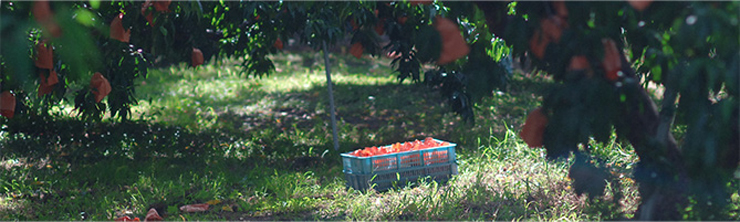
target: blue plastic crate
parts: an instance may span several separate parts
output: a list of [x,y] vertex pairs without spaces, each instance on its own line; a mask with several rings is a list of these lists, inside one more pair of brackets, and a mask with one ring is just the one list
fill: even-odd
[[450,162],[450,163],[438,164],[408,168],[396,171],[389,171],[381,173],[365,174],[359,174],[345,173],[346,185],[357,190],[365,191],[371,188],[378,191],[384,191],[394,187],[394,186],[403,187],[409,182],[417,181],[417,180],[429,177],[429,179],[439,182],[444,182],[450,179],[454,175],[458,174],[457,164],[454,162]]
[[[377,173],[393,171],[394,172],[408,168],[433,165],[435,164],[454,163],[456,160],[455,148],[457,144],[448,142],[449,145],[432,148],[381,155],[369,157],[358,157],[350,154],[350,152],[341,154],[343,161],[343,172],[357,175]],[[445,141],[434,139],[438,144]],[[392,145],[382,146],[387,147]]]
[[[346,153],[342,153],[343,162],[345,177],[347,181],[347,186],[359,190],[366,190],[370,188],[380,191],[386,190],[396,185],[401,186],[406,184],[411,181],[415,181],[421,178],[429,177],[435,181],[442,182],[447,180],[458,173],[457,169],[455,149],[456,144],[448,142],[449,145],[432,148],[381,155],[369,157],[359,157]],[[436,142],[440,143],[445,141],[435,139]],[[389,147],[390,145],[382,147]]]

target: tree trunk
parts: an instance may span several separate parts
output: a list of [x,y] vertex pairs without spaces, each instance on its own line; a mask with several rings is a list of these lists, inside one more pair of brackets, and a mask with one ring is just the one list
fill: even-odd
[[[661,118],[654,103],[646,92],[636,80],[623,86],[626,90],[627,100],[620,111],[619,119],[622,124],[617,126],[619,136],[625,136],[633,146],[640,159],[638,165],[635,169],[635,179],[639,185],[639,190],[642,201],[636,214],[639,220],[680,220],[679,206],[683,206],[686,200],[686,191],[687,177],[681,153],[674,138],[670,132],[659,133]],[[658,134],[663,134],[663,138],[659,138]]]
[[[626,77],[623,81],[616,85],[627,99],[621,104],[618,120],[615,126],[618,136],[626,138],[633,146],[640,159],[635,171],[635,179],[639,185],[639,190],[642,201],[636,214],[638,220],[680,220],[679,207],[685,205],[687,177],[683,159],[680,151],[674,138],[670,132],[673,112],[665,112],[664,116],[659,115],[656,105],[635,77],[635,72],[630,66],[622,52],[623,48],[619,50],[622,62],[622,69]],[[491,32],[497,36],[503,36],[511,16],[507,15],[507,2],[476,2],[477,6],[485,13],[486,20]],[[675,98],[674,91],[670,91],[666,96]]]

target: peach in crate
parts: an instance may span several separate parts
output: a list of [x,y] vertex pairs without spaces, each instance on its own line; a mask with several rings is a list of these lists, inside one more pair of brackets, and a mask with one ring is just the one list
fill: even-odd
[[369,147],[342,154],[344,170],[345,173],[372,173],[413,167],[452,162],[456,161],[455,150],[456,144],[432,138],[428,138],[423,141],[418,141],[399,143],[378,147]]
[[[356,189],[364,190],[374,184],[376,189],[388,189],[390,183],[410,181],[423,177],[432,176],[436,180],[447,180],[452,174],[457,174],[457,170],[455,150],[456,144],[436,139],[430,137],[420,141],[406,142],[377,147],[368,147],[350,152],[341,154],[343,162],[345,177],[348,181],[347,185]],[[432,172],[430,169],[436,169],[442,166],[445,170]]]

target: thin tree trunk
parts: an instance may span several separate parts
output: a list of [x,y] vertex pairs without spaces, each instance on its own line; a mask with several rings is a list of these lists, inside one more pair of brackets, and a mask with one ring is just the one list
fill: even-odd
[[327,46],[326,42],[323,42],[323,51],[325,62],[325,69],[326,73],[327,85],[329,95],[330,111],[331,125],[332,127],[333,143],[335,151],[338,151],[339,147],[338,140],[338,136],[336,122],[335,108],[333,92],[332,85],[330,66],[330,62],[329,60]]

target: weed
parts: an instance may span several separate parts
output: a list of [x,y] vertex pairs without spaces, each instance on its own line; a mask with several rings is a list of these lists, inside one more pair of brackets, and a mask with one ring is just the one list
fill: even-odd
[[[104,121],[89,124],[70,117],[68,108],[53,107],[48,115],[31,116],[25,121],[6,122],[0,138],[0,179],[0,220],[110,220],[126,215],[143,217],[149,208],[155,208],[168,220],[559,220],[619,220],[632,218],[638,202],[636,187],[631,175],[631,166],[637,160],[630,146],[614,141],[604,144],[592,142],[593,155],[600,158],[614,178],[609,184],[605,198],[592,200],[574,194],[567,176],[567,169],[572,160],[551,161],[544,158],[544,149],[530,149],[516,136],[525,114],[539,104],[539,95],[552,81],[541,76],[513,75],[506,90],[478,103],[476,125],[467,125],[450,112],[443,98],[422,84],[396,83],[395,76],[385,61],[359,61],[351,56],[332,56],[337,65],[334,75],[340,146],[340,151],[333,150],[325,78],[320,66],[302,62],[313,54],[277,54],[273,59],[280,72],[258,79],[239,76],[239,61],[228,59],[192,70],[183,64],[149,71],[149,78],[138,83],[137,98],[144,98],[133,110],[138,119],[123,123]],[[457,143],[458,174],[445,183],[427,179],[401,184],[386,192],[362,192],[346,187],[339,153],[363,147],[424,138],[429,136]],[[185,213],[178,210],[181,205],[210,202],[215,204],[205,213]],[[738,219],[739,196],[732,194],[730,218]],[[737,192],[738,182],[727,186]]]

